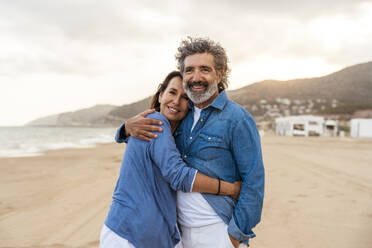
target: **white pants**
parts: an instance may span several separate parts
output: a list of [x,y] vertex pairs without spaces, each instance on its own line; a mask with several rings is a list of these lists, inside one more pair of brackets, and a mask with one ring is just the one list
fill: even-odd
[[129,241],[121,237],[114,232],[105,225],[103,225],[100,235],[100,248],[118,248],[116,247],[125,248],[135,248]]
[[223,221],[218,223],[209,225],[201,227],[194,227],[190,228],[181,225],[182,235],[182,243],[184,248],[234,248],[234,247],[230,240],[227,230],[227,226]]
[[[105,225],[103,225],[100,235],[100,248],[136,248],[129,241],[121,237],[114,232]],[[180,242],[174,247],[177,248],[183,248],[181,242]]]

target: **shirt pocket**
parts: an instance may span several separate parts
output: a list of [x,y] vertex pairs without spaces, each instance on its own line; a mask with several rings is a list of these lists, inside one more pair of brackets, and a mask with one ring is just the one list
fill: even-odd
[[225,153],[229,151],[229,148],[225,141],[220,137],[203,133],[199,133],[200,141],[198,154],[201,159],[207,160],[211,160],[219,158],[225,155]]

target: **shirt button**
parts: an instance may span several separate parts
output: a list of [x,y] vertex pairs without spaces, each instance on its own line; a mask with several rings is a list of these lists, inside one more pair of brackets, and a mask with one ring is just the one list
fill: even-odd
[[187,158],[187,155],[185,153],[184,158]]
[[203,118],[201,118],[200,121],[203,122]]
[[190,135],[190,140],[192,140],[192,137]]
[[211,140],[211,137],[208,137],[208,140]]

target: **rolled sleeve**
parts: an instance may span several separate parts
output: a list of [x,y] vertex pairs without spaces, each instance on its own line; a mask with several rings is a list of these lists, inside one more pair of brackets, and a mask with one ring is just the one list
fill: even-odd
[[264,170],[260,140],[257,128],[253,119],[250,115],[237,123],[233,133],[233,154],[242,181],[242,185],[238,201],[233,212],[233,215],[228,228],[229,233],[235,238],[239,240],[246,240],[255,237],[255,235],[252,230],[260,221],[261,217],[264,193]]
[[253,238],[256,236],[252,231],[249,233],[244,233],[240,230],[235,221],[234,218],[232,218],[229,223],[228,226],[228,233],[236,239],[239,240],[248,240],[249,238]]
[[125,136],[125,121],[118,129],[115,136],[115,141],[118,143],[123,143],[123,142],[127,143],[129,138]]

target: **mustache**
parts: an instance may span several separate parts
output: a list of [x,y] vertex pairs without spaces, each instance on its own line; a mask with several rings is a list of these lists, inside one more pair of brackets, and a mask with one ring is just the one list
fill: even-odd
[[208,88],[208,83],[204,81],[193,81],[188,83],[188,87],[190,88],[194,86],[201,86],[207,88]]

